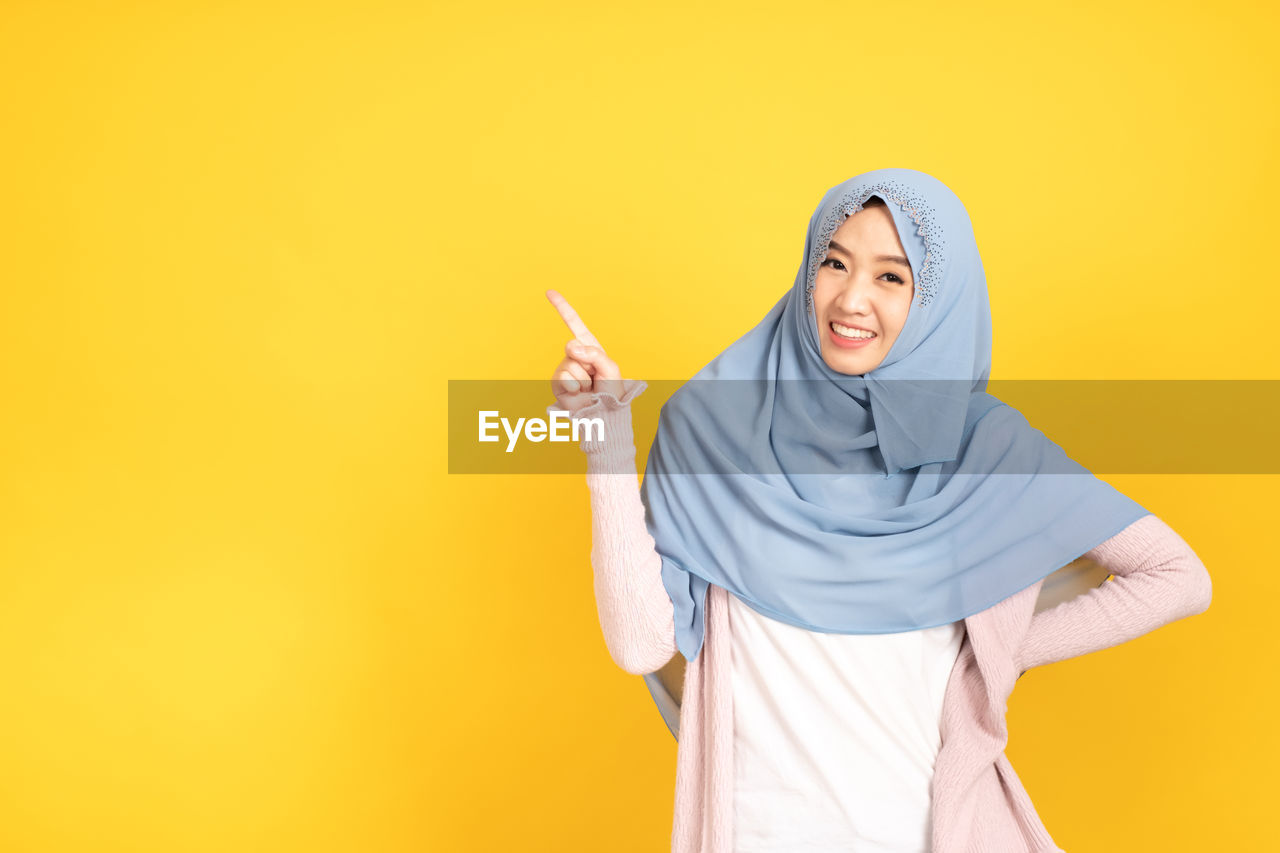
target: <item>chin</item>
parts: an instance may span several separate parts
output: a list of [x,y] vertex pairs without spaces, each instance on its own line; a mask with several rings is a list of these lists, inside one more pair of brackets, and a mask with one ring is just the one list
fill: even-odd
[[837,359],[835,364],[831,358],[825,358],[827,365],[832,369],[840,373],[847,375],[861,375],[867,372],[870,368],[863,366],[864,363],[860,361],[852,363]]

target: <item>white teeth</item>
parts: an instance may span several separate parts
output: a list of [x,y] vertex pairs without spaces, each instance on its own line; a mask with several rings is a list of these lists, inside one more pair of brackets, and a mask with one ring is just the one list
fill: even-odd
[[843,337],[854,338],[870,338],[875,336],[875,333],[867,331],[854,329],[832,321],[831,328]]

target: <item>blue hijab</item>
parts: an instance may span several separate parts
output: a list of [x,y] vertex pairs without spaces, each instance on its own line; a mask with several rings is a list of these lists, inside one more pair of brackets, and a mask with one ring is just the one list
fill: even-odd
[[[977,613],[1044,578],[1148,513],[1144,508],[1085,470],[1014,409],[985,391],[991,364],[992,327],[985,276],[968,213],[954,193],[931,175],[908,169],[882,169],[855,176],[827,192],[809,222],[803,261],[791,288],[755,327],[708,364],[663,405],[641,488],[648,527],[662,559],[662,580],[674,606],[678,649],[690,661],[702,647],[707,586],[717,584],[766,617],[813,631],[850,634],[903,632],[950,623]],[[885,202],[911,266],[916,290],[904,325],[881,364],[861,376],[835,372],[822,358],[811,291],[833,233],[873,195]]]

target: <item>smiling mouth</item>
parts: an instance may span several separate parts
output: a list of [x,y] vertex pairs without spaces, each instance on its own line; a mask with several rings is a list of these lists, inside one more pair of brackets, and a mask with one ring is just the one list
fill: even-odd
[[878,343],[878,334],[870,337],[848,337],[837,331],[835,324],[829,324],[828,334],[831,346],[845,350],[863,349]]
[[[830,345],[840,349],[847,350],[863,349],[878,341],[878,334],[865,330],[857,329],[832,321],[828,323]],[[862,337],[862,335],[869,335],[869,337]]]
[[850,340],[869,340],[879,336],[875,333],[870,331],[847,326],[833,321],[828,325],[834,333],[842,338]]

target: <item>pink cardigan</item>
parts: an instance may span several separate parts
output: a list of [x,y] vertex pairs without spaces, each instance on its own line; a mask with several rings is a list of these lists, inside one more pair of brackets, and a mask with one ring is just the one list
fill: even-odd
[[[933,853],[1007,853],[1061,851],[1042,823],[1004,751],[1007,740],[1006,703],[1018,677],[1027,669],[1124,643],[1168,623],[1207,610],[1211,599],[1211,580],[1202,562],[1176,532],[1154,515],[1146,515],[1085,555],[1115,574],[1111,581],[1050,609],[1034,612],[1042,581],[965,620],[966,633],[943,697],[941,744],[932,781]],[[661,581],[661,559],[646,526],[635,466],[636,456],[629,403],[645,386],[633,383],[621,397],[599,392],[574,411],[576,416],[603,418],[606,442],[584,443],[592,513],[592,559],[596,600],[605,642],[614,661],[628,673],[643,674],[659,671],[676,653],[673,605]],[[733,717],[729,679],[730,642],[725,589],[712,584],[707,592],[704,643],[697,657],[687,665],[681,704],[672,839],[672,853],[733,853]]]

